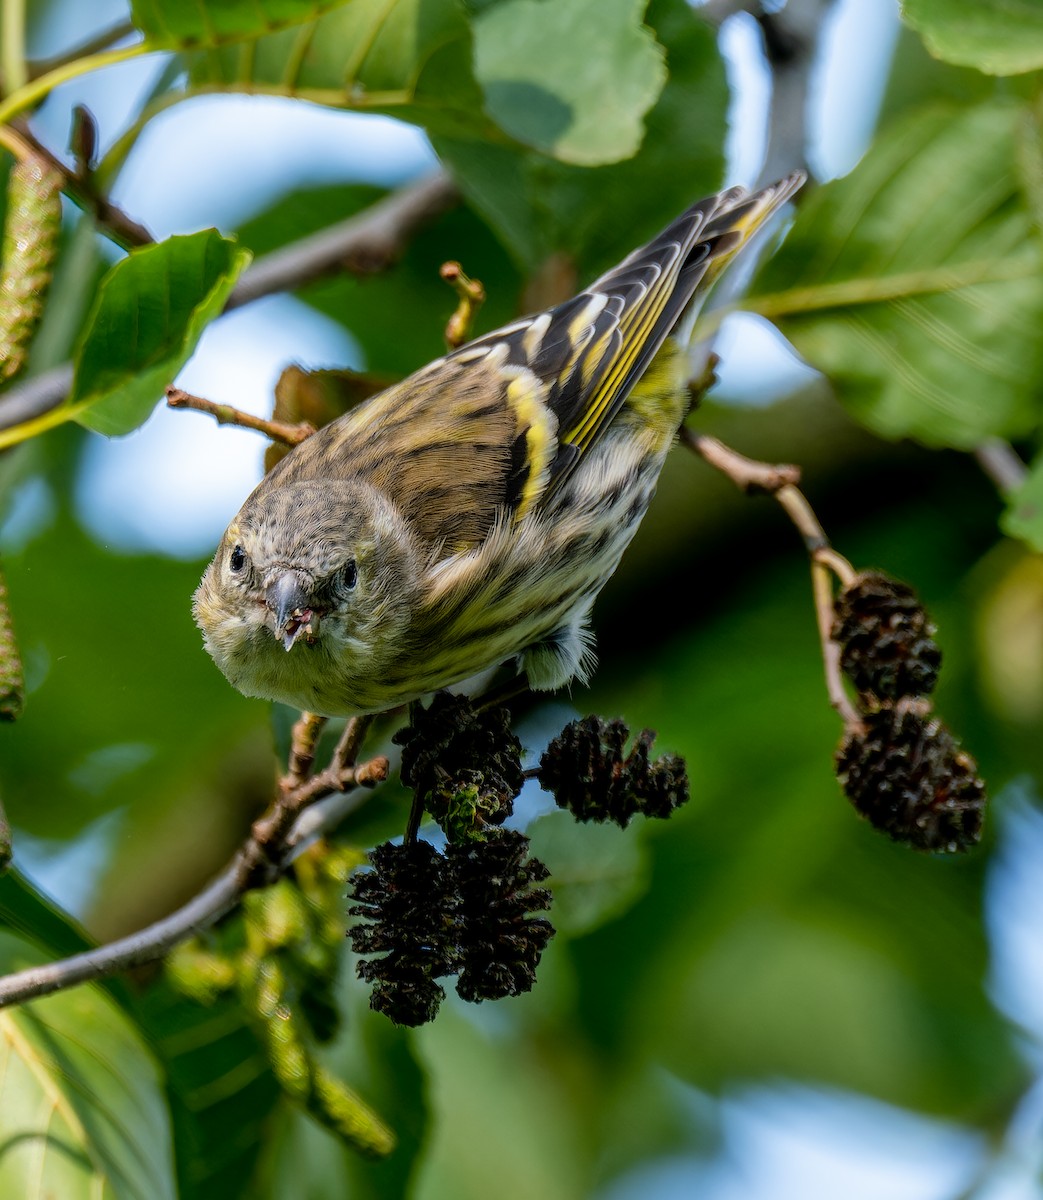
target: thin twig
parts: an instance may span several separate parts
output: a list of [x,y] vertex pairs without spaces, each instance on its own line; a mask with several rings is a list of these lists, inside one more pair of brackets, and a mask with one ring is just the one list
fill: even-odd
[[681,440],[710,465],[724,474],[743,491],[747,493],[759,492],[769,494],[777,494],[785,485],[794,485],[800,481],[800,468],[791,464],[772,464],[747,458],[710,435],[698,433],[684,425],[680,432]]
[[174,409],[183,408],[191,409],[211,415],[220,424],[230,424],[263,433],[272,440],[292,447],[305,440],[316,432],[315,426],[305,421],[291,424],[271,419],[261,418],[232,406],[218,403],[186,392],[170,385],[165,391],[167,406]]
[[818,60],[818,47],[824,31],[828,28],[827,17],[834,0],[789,0],[785,7],[776,12],[761,11],[757,18],[763,35],[765,56],[773,78],[766,151],[759,182],[767,183],[799,167],[807,167],[807,118],[811,74]]
[[269,254],[252,265],[243,275],[231,294],[226,311],[272,293],[294,289],[332,272],[343,270],[359,275],[371,274],[387,269],[401,255],[414,231],[459,202],[459,192],[447,174],[439,172],[389,195],[362,212]]
[[450,349],[455,349],[461,345],[469,338],[477,312],[485,301],[486,293],[482,283],[467,276],[458,262],[448,261],[441,266],[440,271],[441,278],[452,285],[458,296],[458,303],[445,328],[445,341]]
[[682,426],[680,439],[696,454],[727,477],[746,493],[760,492],[772,495],[783,509],[801,536],[810,559],[813,596],[829,700],[848,728],[861,724],[861,718],[844,687],[840,661],[840,647],[832,638],[834,611],[833,576],[846,587],[857,575],[849,561],[832,548],[821,524],[806,498],[797,486],[800,478],[799,468],[789,464],[772,464],[749,459],[713,437]]
[[62,189],[78,206],[91,213],[97,225],[125,250],[153,243],[154,238],[146,227],[132,218],[100,192],[90,172],[81,173],[68,167],[37,139],[24,119],[11,120],[9,127],[62,177]]
[[[258,260],[243,273],[229,298],[226,311],[276,292],[292,290],[323,275],[346,269],[362,271],[364,263],[371,272],[376,261],[389,262],[400,253],[416,230],[459,201],[459,192],[446,174],[439,172],[404,188],[344,222],[293,243]],[[6,391],[0,401],[0,430],[11,428],[38,417],[63,404],[70,391],[74,374],[72,364],[62,364]]]
[[247,844],[241,865],[245,877],[269,874],[269,868],[279,862],[288,835],[301,810],[323,795],[361,785],[371,785],[386,777],[388,764],[385,758],[376,759],[356,769],[356,757],[363,738],[374,718],[366,716],[352,718],[347,723],[329,764],[324,770],[307,778],[294,788],[282,789],[270,809],[252,825],[251,841]]
[[844,689],[841,665],[841,647],[832,637],[835,609],[832,572],[818,556],[813,556],[811,562],[812,590],[822,654],[827,694],[831,704],[840,716],[847,730],[862,726],[862,717]]

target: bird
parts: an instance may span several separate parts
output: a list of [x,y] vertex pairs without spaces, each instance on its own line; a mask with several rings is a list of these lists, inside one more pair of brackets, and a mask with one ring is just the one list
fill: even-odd
[[595,661],[590,611],[647,511],[664,461],[690,408],[691,326],[712,286],[751,237],[805,182],[799,171],[756,191],[734,186],[692,204],[658,234],[569,300],[475,338],[345,413],[296,446],[259,483],[229,525],[193,597],[193,613],[210,656],[238,691],[327,717],[374,714],[453,688],[510,662],[531,690],[550,691],[589,680]]

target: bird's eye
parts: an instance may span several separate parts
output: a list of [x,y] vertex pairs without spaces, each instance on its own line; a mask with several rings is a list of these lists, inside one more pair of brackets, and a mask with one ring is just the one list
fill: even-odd
[[350,591],[354,589],[358,580],[358,572],[355,560],[348,560],[340,569],[338,576],[338,582],[342,589]]
[[231,552],[229,559],[229,565],[231,570],[236,573],[242,571],[246,563],[246,553],[240,545],[236,545]]

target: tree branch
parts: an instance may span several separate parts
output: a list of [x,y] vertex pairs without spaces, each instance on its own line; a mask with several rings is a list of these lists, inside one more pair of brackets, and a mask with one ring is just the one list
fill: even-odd
[[[62,960],[37,966],[0,978],[0,1007],[10,1006],[160,959],[175,945],[208,928],[230,913],[248,891],[274,883],[308,842],[334,828],[364,800],[366,790],[387,777],[389,760],[379,756],[356,766],[353,761],[370,718],[350,720],[327,768],[312,776],[300,753],[292,758],[287,781],[300,780],[283,788],[268,812],[254,824],[251,833],[227,867],[204,890],[173,913],[138,932]],[[333,793],[344,793],[340,804],[326,808],[318,821],[311,819],[310,806]]]
[[[459,193],[447,174],[439,172],[389,195],[359,214],[269,254],[251,265],[241,276],[226,305],[225,312],[270,294],[291,290],[320,277],[343,269],[362,274],[384,269],[401,254],[413,232],[459,202]],[[10,428],[42,415],[63,403],[72,387],[73,365],[61,364],[0,395],[0,429]]]
[[167,406],[172,409],[185,408],[211,415],[220,424],[229,424],[263,433],[271,440],[292,447],[305,440],[316,432],[315,426],[306,421],[292,424],[272,419],[261,418],[230,405],[222,404],[194,395],[171,385],[165,391]]
[[1009,443],[999,438],[993,438],[979,445],[973,452],[982,470],[988,477],[1002,496],[1007,496],[1021,486],[1028,473],[1028,469],[1019,455]]

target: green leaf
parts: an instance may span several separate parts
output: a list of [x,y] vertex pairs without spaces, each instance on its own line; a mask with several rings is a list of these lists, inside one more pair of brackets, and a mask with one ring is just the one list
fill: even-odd
[[646,890],[648,879],[648,861],[641,842],[637,823],[625,830],[610,824],[579,823],[566,812],[553,812],[539,818],[529,829],[532,855],[545,863],[551,872],[547,885],[553,892],[552,922],[559,932],[575,935],[592,929],[625,911]]
[[[3,1130],[4,1152],[0,1159],[0,1194],[12,1197],[53,1196],[68,1200],[173,1200],[175,1194],[170,1126],[157,1068],[147,1048],[122,1010],[99,987],[82,986],[0,1012],[0,1126]],[[0,930],[0,970],[7,972],[38,963],[44,956],[10,932]]]
[[931,54],[940,59],[956,64],[974,67],[985,73],[1003,76],[1021,73],[1043,67],[1043,9],[1037,0],[902,0],[902,14],[906,22],[920,33]]
[[1001,528],[1010,536],[1022,539],[1038,551],[1043,551],[1043,457],[1039,457],[1023,482],[1008,498],[1007,507],[1000,520]]
[[113,266],[103,279],[76,356],[74,382],[65,413],[96,432],[117,436],[130,432],[147,418],[164,390],[191,355],[205,326],[220,314],[240,272],[250,260],[250,253],[211,229],[137,249]]
[[309,24],[261,38],[246,45],[208,52],[192,59],[189,85],[198,90],[244,91],[292,96],[331,106],[370,112],[384,112],[446,134],[503,139],[483,112],[481,92],[473,76],[470,26],[456,0],[353,0]]
[[531,270],[556,255],[564,255],[565,272],[579,264],[583,278],[613,264],[689,204],[720,185],[728,99],[727,81],[713,32],[683,0],[651,0],[646,19],[667,56],[668,79],[657,101],[645,117],[645,135],[636,154],[622,162],[591,168],[562,163],[528,148],[435,136],[435,149],[449,165],[466,196],[491,224],[518,263]]
[[165,979],[158,981],[139,1000],[140,1021],[151,1037],[165,1069],[177,1148],[179,1195],[185,1200],[221,1200],[243,1194],[244,1181],[251,1178],[266,1141],[281,1094],[265,1056],[237,998],[223,995],[207,1008],[177,994]]
[[30,938],[56,956],[68,956],[88,949],[92,944],[85,934],[64,911],[40,893],[14,868],[0,875],[0,926]]
[[642,119],[660,94],[666,75],[663,52],[641,19],[647,0],[509,0],[483,13],[474,22],[476,74],[485,92],[487,112],[514,138],[565,162],[592,166],[631,157],[639,147],[644,133]]
[[187,4],[182,0],[131,0],[132,19],[154,48],[184,48],[219,45],[226,42],[256,37],[281,27],[305,21],[345,0],[252,0],[248,3],[225,0],[200,0]]
[[747,299],[750,307],[774,319],[804,358],[832,379],[841,400],[859,420],[884,437],[913,437],[931,445],[970,448],[989,436],[1025,435],[1039,422],[1038,381],[1043,365],[1043,255],[1022,188],[1018,163],[1025,113],[1018,105],[993,103],[960,110],[937,108],[915,114],[885,130],[853,173],[808,195],[780,252],[766,263]]

